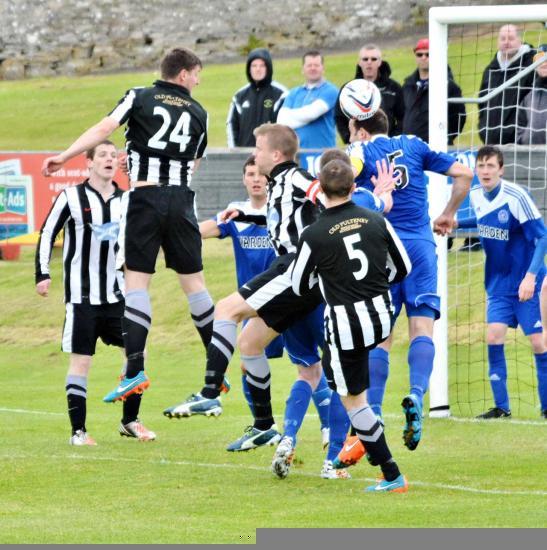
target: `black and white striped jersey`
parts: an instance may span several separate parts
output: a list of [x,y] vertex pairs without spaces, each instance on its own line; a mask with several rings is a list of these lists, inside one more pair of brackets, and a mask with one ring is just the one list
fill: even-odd
[[267,210],[267,224],[268,234],[277,255],[281,255],[296,252],[297,247],[300,236],[305,228],[316,220],[318,215],[317,208],[310,198],[309,193],[314,183],[314,178],[307,172],[291,160],[278,165],[273,169],[269,179]]
[[52,207],[41,229],[35,258],[37,283],[50,277],[49,263],[55,239],[61,229],[64,229],[63,260],[65,302],[98,305],[123,301],[123,274],[115,269],[116,261],[117,241],[121,211],[121,200],[123,193],[117,186],[111,197],[105,202],[100,194],[86,181],[81,184],[66,189],[60,193]]
[[159,80],[151,87],[133,88],[127,91],[116,107],[109,115],[121,125],[127,123],[127,128],[125,133],[130,181],[146,181],[168,185],[190,185],[195,159],[203,158],[207,142],[208,115],[201,105],[191,96],[187,89],[174,83]]
[[399,282],[410,272],[411,264],[405,249],[389,222],[378,213],[356,206],[351,200],[338,206],[330,208],[321,213],[318,221],[303,232],[292,270],[293,289],[299,296],[318,282],[327,306],[325,310],[327,342],[343,350],[363,349],[376,345],[388,336],[392,327],[393,313],[389,291],[390,283]]

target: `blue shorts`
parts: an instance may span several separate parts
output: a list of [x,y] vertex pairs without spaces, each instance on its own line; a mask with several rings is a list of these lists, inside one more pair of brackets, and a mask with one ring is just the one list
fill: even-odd
[[511,328],[515,328],[519,325],[526,336],[533,334],[542,332],[542,327],[540,311],[539,291],[536,291],[531,299],[524,302],[520,302],[517,296],[489,296],[487,299],[487,323],[500,323],[505,324]]
[[320,361],[320,355],[319,351],[323,348],[324,340],[324,305],[322,304],[313,311],[291,325],[283,334],[285,348],[292,363],[296,365],[301,365],[305,367],[311,366]]
[[284,346],[284,342],[283,335],[280,335],[269,343],[265,350],[266,356],[269,359],[276,358],[280,358],[283,356]]
[[440,317],[440,298],[437,292],[437,264],[436,245],[432,242],[423,240],[401,239],[405,247],[412,264],[412,269],[409,275],[400,283],[393,284],[390,289],[392,297],[392,302],[395,309],[395,317],[399,316],[403,303],[408,317],[417,316],[431,317],[436,320]]

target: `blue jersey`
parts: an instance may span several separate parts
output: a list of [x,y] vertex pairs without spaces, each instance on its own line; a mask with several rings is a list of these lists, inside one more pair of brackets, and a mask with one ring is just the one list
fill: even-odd
[[[231,237],[234,251],[238,287],[242,286],[251,279],[268,268],[275,257],[275,253],[268,236],[266,227],[261,227],[254,224],[232,221],[222,224],[216,217],[220,234],[219,238]],[[227,208],[236,208],[248,215],[266,215],[266,205],[259,209],[252,208],[250,201],[231,203]]]
[[352,195],[352,201],[357,205],[361,207],[369,209],[376,212],[383,213],[384,209],[384,204],[383,200],[378,197],[371,192],[367,189],[363,188],[357,188]]
[[347,151],[353,166],[359,171],[355,181],[357,186],[372,190],[371,176],[377,176],[376,161],[384,159],[395,165],[396,174],[401,178],[393,194],[393,207],[386,216],[401,239],[423,239],[434,241],[430,223],[427,187],[428,179],[424,171],[429,171],[445,174],[455,161],[454,157],[446,153],[431,150],[428,145],[416,136],[403,135],[391,137],[384,135],[375,135],[369,142],[355,142],[349,145]]
[[[539,211],[528,194],[516,184],[502,180],[496,192],[490,192],[490,201],[481,188],[471,189],[471,203],[477,219],[478,233],[486,256],[485,269],[485,288],[489,296],[517,295],[519,286],[532,262],[537,240],[545,235],[546,229]],[[540,286],[546,270],[542,266],[536,276],[536,284]]]
[[328,81],[324,81],[317,86],[309,88],[305,85],[294,88],[288,94],[283,104],[283,108],[296,109],[310,104],[319,99],[324,101],[328,105],[329,109],[326,113],[309,123],[295,130],[298,136],[300,148],[304,149],[325,148],[330,148],[335,147],[336,141],[334,115],[334,109],[338,96],[338,88]]

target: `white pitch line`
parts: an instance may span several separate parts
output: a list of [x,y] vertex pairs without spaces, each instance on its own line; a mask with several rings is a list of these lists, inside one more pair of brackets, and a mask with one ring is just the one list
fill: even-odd
[[[464,486],[439,483],[433,483],[416,480],[410,480],[409,484],[421,487],[489,495],[522,496],[547,496],[547,491],[514,491],[498,489],[484,489]],[[76,454],[69,454],[65,455],[52,455],[42,456],[20,455],[5,455],[0,457],[2,459],[16,460],[23,459],[32,459],[36,458],[57,460],[62,459],[68,459],[90,461],[103,461],[136,463],[143,464],[143,460],[136,458],[99,456]],[[166,459],[148,460],[147,463],[153,465],[190,466],[202,468],[249,470],[271,473],[268,468],[249,465],[218,463],[211,463],[207,464],[189,461],[174,461]],[[312,478],[319,478],[318,474],[314,474],[307,472],[302,472],[293,470],[291,475]],[[351,477],[353,481],[374,482],[375,478],[362,477],[364,478]]]
[[[446,420],[462,423],[471,423],[484,425],[489,424],[493,422],[493,425],[498,425],[507,423],[514,425],[523,425],[540,426],[547,427],[547,420],[541,420],[537,421],[531,420],[524,420],[509,418],[510,419],[503,418],[491,420],[486,420],[474,418],[458,417],[451,416],[446,418]],[[434,419],[435,421],[444,419]]]
[[0,407],[0,412],[14,413],[19,414],[33,414],[49,416],[65,416],[65,413],[34,410],[18,409]]
[[[523,425],[547,427],[547,421],[524,420],[509,418],[510,419],[483,420],[472,418],[450,416],[445,418],[433,418],[427,420],[436,422],[445,421],[486,425],[490,424],[495,425]],[[22,414],[32,414],[50,416],[66,416],[66,413],[60,412],[55,412],[21,409],[16,409],[0,407],[0,412]],[[232,415],[228,413],[224,416],[233,419],[246,419],[251,421],[251,415]],[[403,419],[403,414],[387,413],[382,417],[392,419]],[[318,418],[318,413],[308,413],[305,418]]]

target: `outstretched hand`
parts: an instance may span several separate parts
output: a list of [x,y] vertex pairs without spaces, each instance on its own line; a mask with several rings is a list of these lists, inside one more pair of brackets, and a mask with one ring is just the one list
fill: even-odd
[[41,171],[44,176],[49,177],[63,166],[64,160],[60,154],[55,156],[46,158],[43,163]]
[[238,209],[232,208],[230,208],[223,211],[219,214],[219,220],[224,223],[228,222],[232,220],[238,216],[240,212]]
[[376,166],[378,177],[374,176],[371,176],[371,181],[375,188],[373,193],[376,195],[381,195],[384,193],[394,191],[398,178],[394,178],[394,166],[392,163],[388,164],[384,158],[380,161],[376,160]]
[[433,230],[437,235],[445,236],[450,233],[457,228],[457,223],[456,219],[452,216],[447,214],[442,214],[433,221]]

